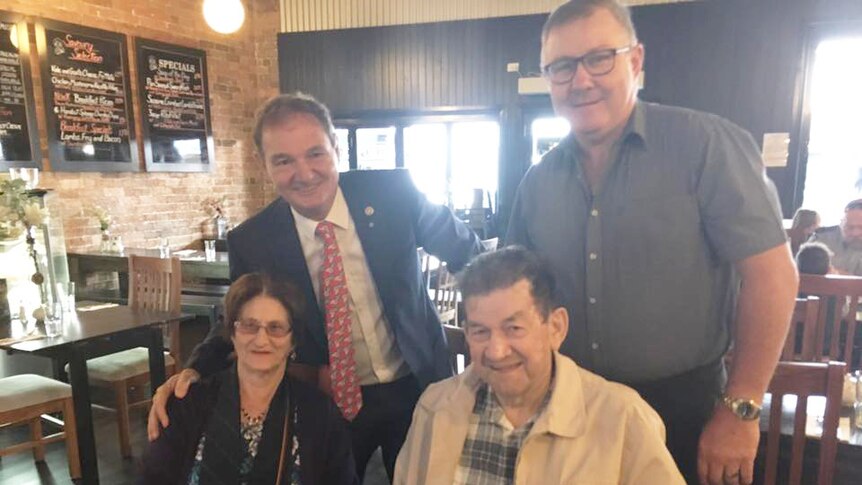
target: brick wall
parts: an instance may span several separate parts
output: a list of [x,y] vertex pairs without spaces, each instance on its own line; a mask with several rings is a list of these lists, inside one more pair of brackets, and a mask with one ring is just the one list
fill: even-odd
[[[98,204],[110,210],[115,220],[113,233],[122,236],[126,247],[155,247],[158,236],[168,237],[173,248],[179,248],[201,237],[201,223],[207,218],[199,205],[204,196],[227,195],[227,214],[233,223],[240,222],[261,208],[273,196],[272,188],[265,185],[266,175],[254,156],[250,133],[255,109],[262,100],[278,91],[276,37],[279,27],[278,0],[245,0],[247,20],[239,32],[229,35],[218,34],[208,28],[202,16],[200,0],[4,0],[0,8],[29,16],[30,24],[37,16],[126,34],[129,38],[129,54],[137,136],[141,140],[140,106],[134,82],[137,78],[132,37],[136,36],[206,50],[208,62],[211,116],[215,146],[215,170],[210,174],[160,173],[122,173],[116,174],[51,172],[47,154],[46,125],[34,32],[31,24],[32,71],[38,124],[44,156],[41,187],[54,189],[65,203],[62,215],[68,251],[94,249],[99,245],[98,222],[82,213],[87,204]],[[145,166],[140,152],[140,165]]]

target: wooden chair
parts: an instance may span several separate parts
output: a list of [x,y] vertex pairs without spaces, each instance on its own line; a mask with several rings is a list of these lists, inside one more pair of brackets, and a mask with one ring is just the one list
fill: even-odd
[[[447,341],[447,345],[450,355],[450,362],[457,375],[460,374],[470,363],[470,355],[468,346],[466,340],[465,332],[463,328],[446,324],[442,324]],[[463,367],[459,366],[458,355],[463,356]]]
[[782,480],[782,484],[797,485],[801,482],[806,434],[807,404],[809,396],[826,396],[826,402],[822,435],[820,439],[820,452],[817,479],[819,485],[831,485],[834,473],[838,440],[837,436],[845,363],[833,362],[826,363],[780,362],[770,383],[768,391],[772,394],[766,444],[766,460],[764,474],[764,485],[774,485],[778,477],[778,467],[781,430],[782,399],[786,394],[797,395],[797,401],[793,424],[790,466],[787,482]]
[[806,298],[797,298],[788,334],[781,357],[782,361],[798,361],[811,362],[818,361],[815,350],[818,346],[816,338],[817,338],[818,311],[820,307],[820,298],[811,296]]
[[459,326],[458,311],[458,306],[459,294],[457,280],[453,274],[448,271],[446,264],[441,262],[438,268],[435,287],[432,293],[434,303],[442,323],[455,326]]
[[[30,374],[22,374],[0,379],[0,426],[28,423],[30,431],[30,441],[0,449],[0,456],[16,453],[32,449],[35,462],[43,462],[45,458],[45,445],[65,439],[70,477],[74,479],[82,478],[76,431],[76,423],[70,385],[41,376]],[[43,437],[41,422],[41,414],[62,413],[64,421],[64,431]]]
[[858,355],[854,355],[854,342],[856,330],[856,315],[862,292],[862,277],[837,275],[825,275],[825,276],[801,274],[799,292],[808,296],[816,296],[820,298],[820,306],[818,313],[817,333],[814,354],[815,360],[829,359],[846,362],[850,371],[860,367]]
[[[149,405],[149,398],[134,402],[129,402],[129,390],[138,389],[150,382],[148,348],[140,347],[88,360],[87,364],[89,381],[93,385],[112,388],[115,396],[121,456],[131,457],[129,413],[130,409]],[[129,307],[146,310],[180,312],[181,306],[181,264],[178,258],[157,258],[131,255],[129,259]],[[165,354],[166,375],[170,376],[177,370],[180,360],[179,350],[180,346],[178,327],[169,330],[170,351]]]

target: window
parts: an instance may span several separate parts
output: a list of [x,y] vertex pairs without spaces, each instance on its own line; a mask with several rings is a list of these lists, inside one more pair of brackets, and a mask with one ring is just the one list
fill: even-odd
[[567,120],[563,118],[554,117],[536,118],[531,124],[532,142],[531,163],[534,164],[538,163],[544,155],[556,146],[570,131],[570,126]]
[[357,157],[357,168],[360,170],[389,169],[396,168],[395,139],[396,128],[391,126],[382,128],[356,128]]
[[404,128],[404,165],[410,172],[415,185],[433,202],[439,204],[447,204],[449,197],[447,170],[448,148],[448,129],[445,123],[423,123],[408,126]]
[[386,118],[386,127],[380,127],[381,119],[372,120],[373,126],[362,126],[367,120],[344,120],[337,129],[340,145],[355,135],[356,153],[348,156],[343,149],[339,168],[350,166],[357,170],[403,168],[408,169],[416,186],[431,202],[447,205],[454,209],[468,209],[480,202],[484,208],[493,210],[497,194],[500,134],[500,124],[489,115],[472,113]]
[[487,206],[488,199],[494,200],[497,190],[500,128],[496,121],[453,122],[451,132],[451,187],[453,208],[462,209]]
[[349,130],[344,128],[336,128],[335,131],[339,156],[337,166],[337,170],[340,172],[345,172],[349,170],[350,156]]
[[862,49],[862,36],[856,37],[837,38],[821,41],[815,50],[810,99],[811,116],[807,168],[803,197],[803,207],[817,211],[821,216],[823,225],[833,225],[838,223],[843,213],[843,207],[851,200],[862,197],[862,145],[858,142],[860,129],[859,114],[862,110],[862,90],[859,86],[859,80],[862,76],[862,64],[853,61]]

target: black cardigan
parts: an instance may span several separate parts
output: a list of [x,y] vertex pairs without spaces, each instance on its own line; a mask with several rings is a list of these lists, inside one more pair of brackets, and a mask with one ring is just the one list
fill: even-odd
[[[359,485],[352,454],[350,436],[343,418],[331,399],[318,390],[298,381],[290,379],[291,398],[295,403],[299,419],[296,431],[300,445],[301,477],[303,485]],[[170,424],[150,446],[142,459],[138,484],[186,484],[200,438],[215,407],[219,389],[227,371],[223,371],[190,387],[189,394],[183,399],[171,398],[167,406]]]

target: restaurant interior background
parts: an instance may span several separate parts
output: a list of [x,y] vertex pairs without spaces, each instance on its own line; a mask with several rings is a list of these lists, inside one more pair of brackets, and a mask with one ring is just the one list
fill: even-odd
[[[122,235],[126,247],[154,247],[159,237],[168,237],[172,247],[181,247],[201,237],[201,222],[207,218],[199,206],[204,197],[227,195],[227,214],[233,223],[241,222],[274,196],[255,157],[249,135],[256,105],[274,93],[302,90],[316,95],[330,106],[336,119],[342,146],[342,168],[408,167],[431,199],[465,209],[478,202],[498,215],[480,228],[501,233],[517,184],[537,150],[547,149],[554,141],[532,136],[533,127],[553,121],[547,95],[519,94],[519,78],[535,77],[538,71],[539,31],[545,14],[557,1],[455,2],[394,1],[296,0],[246,0],[247,20],[237,34],[218,35],[205,24],[198,1],[46,0],[3,0],[0,9],[22,14],[29,20],[48,18],[205,50],[208,64],[211,120],[215,151],[212,173],[81,173],[52,171],[48,157],[43,98],[35,48],[31,57],[38,128],[44,161],[42,186],[55,189],[62,201],[67,250],[95,249],[99,243],[98,226],[83,210],[93,203],[109,208],[114,218],[113,233]],[[759,143],[764,133],[791,133],[788,167],[768,169],[780,192],[785,217],[801,204],[808,138],[807,91],[813,48],[821,37],[855,28],[862,36],[862,2],[855,0],[708,0],[676,2],[631,1],[637,30],[647,50],[643,99],[707,110],[728,118],[748,129]],[[140,119],[140,98],[133,92],[135,118]],[[132,57],[130,79],[137,77]],[[476,187],[486,191],[474,197]]]

